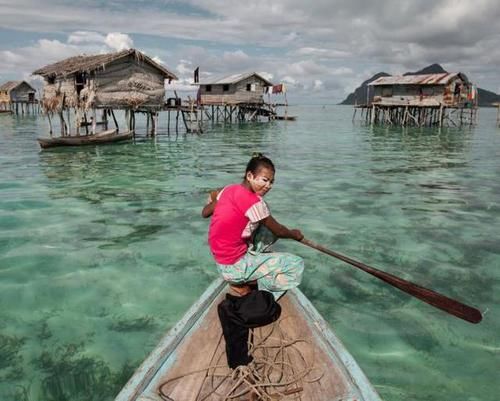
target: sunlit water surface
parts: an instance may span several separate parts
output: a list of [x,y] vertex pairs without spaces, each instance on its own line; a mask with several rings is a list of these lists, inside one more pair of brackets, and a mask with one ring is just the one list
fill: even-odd
[[468,401],[498,401],[500,360],[500,239],[500,129],[495,128],[495,110],[481,109],[479,126],[465,129],[423,129],[375,128],[351,122],[352,108],[336,106],[310,106],[293,109],[298,121],[215,125],[201,135],[166,133],[160,120],[160,135],[153,140],[142,135],[134,142],[104,146],[40,151],[35,137],[46,134],[47,126],[43,118],[0,115],[0,400],[9,401],[112,400],[133,371],[217,275],[206,244],[207,221],[199,216],[208,190],[239,180],[252,151],[262,151],[275,161],[277,172],[275,187],[267,197],[274,215],[286,225],[299,228],[313,241],[487,311],[481,325],[468,324],[416,300],[350,266],[293,242],[282,241],[278,248],[302,255],[308,265],[301,288],[325,317],[385,400]]

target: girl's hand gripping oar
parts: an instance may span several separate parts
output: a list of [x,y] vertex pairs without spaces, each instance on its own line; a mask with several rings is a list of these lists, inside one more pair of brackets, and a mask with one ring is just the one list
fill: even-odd
[[341,260],[358,268],[409,294],[433,306],[462,319],[472,323],[479,323],[482,319],[482,315],[480,311],[475,308],[469,306],[447,297],[436,292],[377,269],[330,250],[304,238],[300,242],[310,247]]

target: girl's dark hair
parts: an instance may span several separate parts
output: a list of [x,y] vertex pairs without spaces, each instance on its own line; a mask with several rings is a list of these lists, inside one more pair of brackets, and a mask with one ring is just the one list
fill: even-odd
[[261,167],[264,167],[270,169],[274,172],[275,172],[275,168],[273,162],[268,158],[262,155],[262,153],[254,153],[252,157],[248,163],[246,168],[245,175],[249,172],[250,172],[255,175]]

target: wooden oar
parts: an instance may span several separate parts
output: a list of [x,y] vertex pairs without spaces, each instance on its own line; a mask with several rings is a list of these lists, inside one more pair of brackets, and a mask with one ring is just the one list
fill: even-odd
[[431,290],[377,269],[328,249],[311,241],[304,238],[300,242],[310,247],[341,260],[358,268],[409,294],[433,306],[462,319],[472,323],[479,323],[482,319],[482,315],[480,311],[475,308],[464,304]]

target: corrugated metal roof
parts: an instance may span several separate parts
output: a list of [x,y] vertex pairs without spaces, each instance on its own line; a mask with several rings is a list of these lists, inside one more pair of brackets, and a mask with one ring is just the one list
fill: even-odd
[[27,82],[23,81],[8,81],[6,82],[0,86],[0,90],[9,92],[16,88],[22,84],[24,83],[28,86],[34,91],[36,92],[36,90],[30,85]]
[[453,79],[458,76],[459,76],[467,82],[467,79],[464,74],[460,73],[440,73],[438,74],[407,75],[403,76],[393,76],[381,77],[372,82],[368,84],[369,86],[390,85],[445,85]]
[[208,85],[227,84],[231,84],[239,82],[254,75],[265,82],[269,86],[274,85],[270,81],[266,79],[259,74],[255,72],[251,72],[249,73],[245,73],[235,74],[227,76],[220,78],[215,78],[209,81],[200,82],[196,85]]

